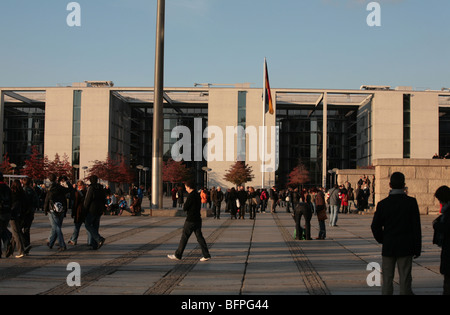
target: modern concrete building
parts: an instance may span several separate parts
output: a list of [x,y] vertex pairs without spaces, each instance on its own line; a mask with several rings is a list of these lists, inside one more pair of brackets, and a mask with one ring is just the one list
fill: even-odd
[[[191,153],[187,145],[177,151],[192,158],[186,163],[195,169],[197,182],[201,185],[232,186],[222,178],[227,169],[239,159],[245,160],[253,169],[255,177],[251,185],[258,187],[284,184],[288,173],[301,161],[310,171],[312,185],[330,184],[336,169],[352,169],[370,167],[376,159],[431,159],[435,153],[443,155],[450,151],[450,92],[444,89],[440,91],[418,91],[408,87],[363,86],[358,90],[310,89],[272,89],[275,115],[264,114],[262,103],[262,88],[252,88],[247,84],[228,86],[217,86],[206,84],[190,88],[165,88],[164,145],[165,158],[170,158],[174,143],[191,143]],[[151,166],[153,88],[117,87],[106,81],[95,82],[91,81],[62,87],[16,88],[0,87],[1,98],[0,119],[3,144],[0,148],[1,154],[8,153],[11,162],[21,167],[34,144],[51,159],[56,153],[69,155],[73,166],[82,172],[83,168],[90,167],[94,160],[105,160],[108,154],[114,157],[125,156],[132,166]],[[270,157],[277,157],[277,167],[270,159],[262,163],[261,150],[265,150]],[[173,139],[172,131],[189,130],[189,134],[178,132]],[[142,183],[146,175],[148,184],[151,174],[147,173],[142,175]],[[266,166],[266,173],[261,172],[261,165]],[[247,133],[239,133],[239,125]],[[267,130],[259,128],[267,125]],[[186,129],[173,129],[178,126]],[[276,153],[271,152],[274,145]]]

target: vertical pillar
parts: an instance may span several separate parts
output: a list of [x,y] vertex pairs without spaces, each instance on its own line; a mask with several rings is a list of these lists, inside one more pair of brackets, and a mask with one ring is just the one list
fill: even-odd
[[328,117],[327,113],[328,101],[328,96],[327,92],[324,93],[323,102],[323,122],[322,135],[323,133],[322,140],[322,149],[323,147],[322,154],[322,187],[326,187],[328,170],[327,169],[327,137],[328,139],[327,130],[327,121]]
[[162,179],[163,145],[163,109],[164,75],[164,35],[165,13],[165,0],[158,0],[157,17],[156,42],[155,63],[154,103],[153,118],[153,140],[152,147],[153,151],[152,158],[152,203],[151,207],[155,209],[163,207],[163,184]]

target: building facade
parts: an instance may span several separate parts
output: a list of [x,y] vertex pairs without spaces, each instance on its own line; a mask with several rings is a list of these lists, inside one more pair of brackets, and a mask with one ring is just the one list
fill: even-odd
[[[199,186],[232,186],[222,177],[237,160],[242,160],[251,166],[255,177],[249,185],[257,187],[277,185],[284,186],[290,171],[301,162],[310,172],[312,186],[330,185],[337,169],[370,168],[376,159],[431,159],[436,153],[442,156],[450,151],[450,91],[416,91],[407,87],[394,88],[375,86],[363,86],[358,90],[310,89],[272,89],[275,114],[264,113],[262,102],[262,89],[241,85],[226,87],[206,85],[192,88],[166,88],[164,96],[164,159],[181,155],[192,170]],[[1,97],[0,120],[3,143],[0,147],[1,157],[7,152],[10,159],[20,170],[34,145],[51,159],[57,152],[61,157],[66,153],[81,178],[95,160],[105,160],[108,154],[114,158],[125,157],[132,167],[141,166],[150,167],[152,151],[153,102],[154,88],[116,87],[110,82],[87,82],[66,87],[28,88],[0,88]],[[151,174],[146,172],[141,178],[149,183]]]

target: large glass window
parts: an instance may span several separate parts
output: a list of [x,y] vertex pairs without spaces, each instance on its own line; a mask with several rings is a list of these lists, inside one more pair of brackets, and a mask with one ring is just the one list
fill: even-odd
[[443,157],[448,153],[450,153],[450,108],[441,107],[439,110],[439,154],[442,158]]
[[[359,109],[357,116],[357,123],[356,130],[352,130],[351,142],[356,141],[357,149],[356,155],[357,161],[357,167],[366,167],[372,164],[372,121],[371,102]],[[356,131],[356,135],[352,133]]]
[[79,165],[80,161],[80,142],[81,120],[81,99],[82,91],[76,90],[73,97],[73,121],[72,144],[72,165]]
[[408,159],[411,157],[411,102],[411,96],[410,94],[407,94],[403,95],[403,158]]
[[[279,105],[277,111],[277,123],[280,129],[280,163],[277,175],[277,181],[282,187],[286,184],[288,174],[301,162],[309,170],[311,179],[310,186],[321,186],[322,184],[323,120],[323,112],[322,105],[316,108],[309,106],[288,106],[284,107]],[[328,163],[328,169],[338,168],[343,169],[349,169],[356,168],[357,162],[357,145],[356,141],[357,131],[357,107],[348,107],[329,106],[328,115],[328,155],[327,159]]]
[[44,140],[45,114],[45,105],[34,105],[11,103],[5,103],[4,116],[4,136],[3,145],[5,154],[7,153],[11,163],[16,164],[18,169],[24,166],[24,161],[28,158],[31,153],[31,147],[36,146],[39,152],[43,154]]
[[246,135],[245,131],[246,127],[246,98],[247,92],[243,91],[238,91],[238,125],[239,127],[237,137],[237,161],[246,161]]

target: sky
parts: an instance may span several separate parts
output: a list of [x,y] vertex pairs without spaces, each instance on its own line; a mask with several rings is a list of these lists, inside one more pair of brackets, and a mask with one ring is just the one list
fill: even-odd
[[[195,83],[227,84],[250,83],[252,87],[263,87],[263,61],[267,57],[270,79],[272,88],[302,88],[359,89],[361,85],[411,86],[416,89],[438,89],[450,86],[450,41],[448,37],[450,30],[450,0],[379,0],[381,26],[368,26],[367,19],[374,10],[366,10],[371,1],[359,0],[166,0],[165,45],[165,65],[164,86],[169,87],[193,87]],[[145,87],[154,85],[156,17],[157,0],[78,0],[81,26],[70,27],[67,23],[69,0],[1,0],[0,5],[0,87],[48,87],[92,80],[109,80],[121,87]]]

